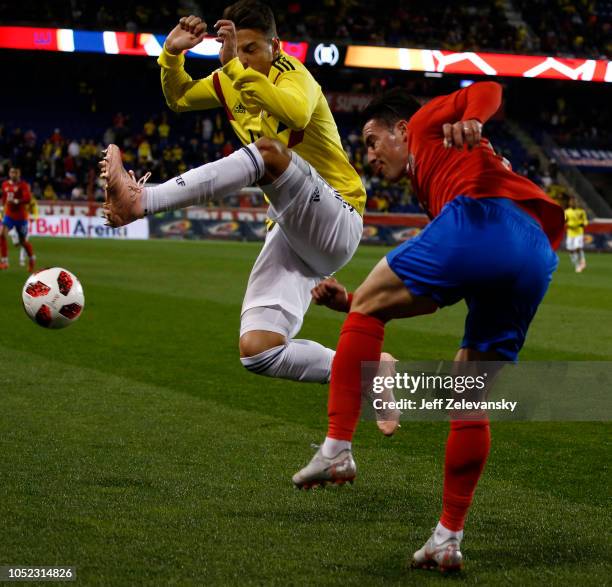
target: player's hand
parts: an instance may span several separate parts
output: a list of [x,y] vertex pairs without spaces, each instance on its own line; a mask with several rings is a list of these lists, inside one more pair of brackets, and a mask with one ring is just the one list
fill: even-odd
[[459,150],[463,149],[464,143],[470,151],[474,146],[478,146],[481,140],[482,124],[478,120],[473,119],[455,122],[454,124],[446,123],[443,126],[443,143],[445,148],[455,147]]
[[334,278],[328,278],[323,280],[312,289],[311,293],[313,301],[316,305],[323,305],[337,311],[344,312],[348,312],[348,293],[345,287]]
[[190,16],[181,18],[178,25],[170,32],[166,39],[165,44],[166,50],[171,54],[176,55],[180,55],[183,51],[191,49],[200,43],[206,34],[207,26],[205,22],[200,18],[191,14]]
[[226,64],[237,56],[237,35],[235,25],[232,21],[223,19],[216,22],[214,26],[217,34],[216,41],[222,43],[222,46],[219,55],[222,65]]

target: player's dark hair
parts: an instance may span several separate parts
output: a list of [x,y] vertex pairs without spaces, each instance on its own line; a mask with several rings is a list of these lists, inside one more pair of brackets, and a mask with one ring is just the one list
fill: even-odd
[[420,109],[421,105],[415,97],[402,88],[395,88],[373,98],[361,113],[362,126],[371,119],[380,121],[391,127],[401,120],[408,120]]
[[223,18],[234,22],[236,29],[253,29],[261,31],[269,38],[273,38],[277,37],[275,18],[271,8],[267,5],[257,0],[240,0],[224,9]]

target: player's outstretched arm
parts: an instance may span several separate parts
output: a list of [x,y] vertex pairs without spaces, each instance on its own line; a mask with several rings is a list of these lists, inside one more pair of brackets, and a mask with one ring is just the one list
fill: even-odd
[[190,110],[215,108],[221,105],[215,91],[212,76],[199,80],[194,81],[184,69],[184,51],[191,49],[201,42],[205,35],[207,27],[205,22],[198,17],[192,15],[181,18],[177,26],[169,33],[158,61],[161,68],[161,80],[162,88],[168,107],[174,111],[181,112]]
[[328,278],[323,280],[312,289],[311,293],[313,301],[316,305],[323,305],[340,312],[348,312],[350,309],[350,299],[351,295],[347,292],[346,288],[334,278]]

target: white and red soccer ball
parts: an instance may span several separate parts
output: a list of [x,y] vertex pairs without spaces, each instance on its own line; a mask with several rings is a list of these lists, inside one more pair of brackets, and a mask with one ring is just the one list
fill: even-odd
[[57,329],[67,327],[78,319],[84,307],[84,296],[82,286],[74,274],[62,268],[56,267],[41,270],[33,274],[27,279],[22,292],[23,305],[27,315],[36,323],[46,328]]

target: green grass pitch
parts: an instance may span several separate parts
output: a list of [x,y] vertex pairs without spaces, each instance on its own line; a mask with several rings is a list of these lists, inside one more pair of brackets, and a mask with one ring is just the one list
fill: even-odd
[[[243,370],[237,357],[240,302],[259,244],[154,241],[134,242],[45,239],[33,241],[42,266],[63,266],[75,272],[83,283],[87,304],[79,323],[63,331],[46,331],[26,319],[19,298],[26,273],[15,264],[0,276],[0,565],[76,565],[78,583],[86,585],[205,585],[256,584],[299,585],[474,584],[603,585],[610,581],[610,424],[597,423],[546,423],[492,424],[492,453],[476,495],[463,542],[466,570],[454,577],[404,569],[407,556],[424,543],[439,514],[446,424],[406,424],[392,440],[381,437],[371,422],[361,424],[354,444],[359,473],[355,486],[300,493],[290,484],[290,476],[311,457],[310,443],[321,441],[325,432],[327,387],[260,378]],[[521,360],[612,360],[612,256],[589,255],[586,273],[575,275],[565,254],[528,339]],[[396,322],[389,327],[385,348],[402,359],[451,359],[460,339],[465,310],[461,304],[429,316]],[[300,336],[335,346],[343,316],[322,308],[312,308]],[[360,282],[385,250],[364,247],[338,277],[352,288]]]

